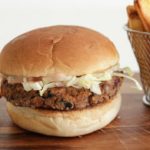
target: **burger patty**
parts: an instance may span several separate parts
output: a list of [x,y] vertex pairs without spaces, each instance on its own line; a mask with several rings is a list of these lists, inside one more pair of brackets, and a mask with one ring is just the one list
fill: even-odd
[[102,82],[100,85],[101,93],[101,95],[99,95],[95,94],[88,89],[84,89],[84,88],[79,89],[72,87],[59,87],[51,88],[47,89],[43,95],[44,96],[40,96],[38,91],[31,90],[30,92],[25,91],[21,83],[11,84],[9,84],[7,80],[3,80],[1,87],[1,95],[7,98],[7,100],[16,106],[20,106],[27,107],[47,109],[58,110],[70,110],[81,109],[101,103],[111,100],[117,93],[121,85],[123,78],[115,76],[111,80]]

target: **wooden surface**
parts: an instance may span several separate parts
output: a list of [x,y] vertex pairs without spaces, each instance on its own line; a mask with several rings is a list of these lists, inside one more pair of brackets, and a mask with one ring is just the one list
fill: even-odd
[[122,88],[123,101],[122,105],[121,110],[117,118],[109,125],[104,129],[103,129],[91,134],[79,137],[71,138],[64,138],[50,137],[34,133],[29,132],[19,128],[13,124],[8,115],[5,107],[5,103],[4,99],[0,99],[0,149],[4,150],[9,149],[13,150],[34,149],[38,150],[49,149],[56,149],[67,150],[78,149],[93,150],[97,150],[101,149],[103,150],[107,149],[118,150],[150,150],[150,107],[143,106],[142,99],[143,94],[135,89],[131,88],[133,84],[127,81]]

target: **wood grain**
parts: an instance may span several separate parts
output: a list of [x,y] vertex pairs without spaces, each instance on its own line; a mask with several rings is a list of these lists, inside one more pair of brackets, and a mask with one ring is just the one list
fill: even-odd
[[137,90],[133,89],[128,85],[131,84],[127,81],[124,85],[122,89],[123,95],[123,101],[122,105],[121,110],[117,118],[109,125],[105,128],[91,134],[80,137],[70,138],[66,138],[50,137],[34,133],[29,132],[22,129],[13,124],[8,115],[6,109],[5,104],[6,104],[4,99],[0,99],[0,149],[5,150],[15,150],[34,149],[38,150],[49,149],[54,149],[69,150],[76,149],[97,150],[101,149],[103,150],[107,150],[111,149],[116,150],[150,150],[150,107],[143,105],[142,100],[142,96],[143,96],[142,92],[137,92]]

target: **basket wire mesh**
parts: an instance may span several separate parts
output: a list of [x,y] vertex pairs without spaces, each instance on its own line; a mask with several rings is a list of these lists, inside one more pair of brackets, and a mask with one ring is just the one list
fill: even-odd
[[139,65],[140,71],[140,75],[144,91],[145,95],[143,99],[144,103],[148,105],[150,105],[150,33],[144,32],[133,30],[125,26],[125,30],[127,31],[127,34],[133,50],[136,57],[136,59]]

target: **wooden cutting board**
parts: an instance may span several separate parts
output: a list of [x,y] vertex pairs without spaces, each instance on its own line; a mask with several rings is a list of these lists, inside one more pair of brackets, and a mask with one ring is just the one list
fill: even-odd
[[59,150],[57,149],[66,150],[76,149],[97,150],[111,150],[109,149],[118,150],[125,150],[129,149],[134,150],[150,150],[150,107],[145,106],[142,102],[142,98],[143,94],[140,92],[138,92],[129,85],[129,82],[126,82],[122,88],[123,96],[123,101],[120,113],[114,121],[104,129],[97,131],[91,134],[79,137],[71,138],[66,138],[50,137],[34,133],[29,132],[22,129],[13,124],[8,115],[6,109],[5,104],[6,104],[4,99],[0,99],[0,149],[5,150],[9,149],[10,150],[36,149],[37,150],[50,149]]

